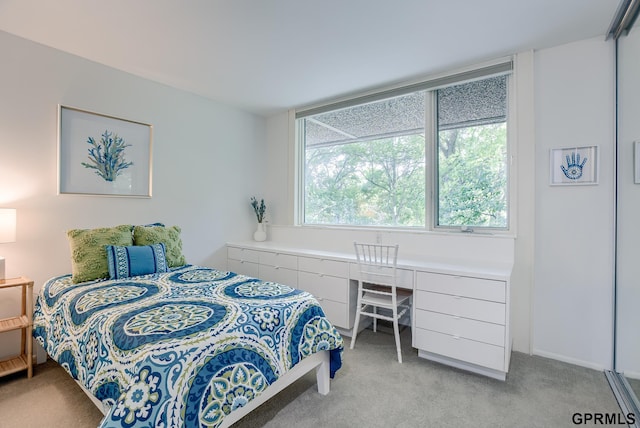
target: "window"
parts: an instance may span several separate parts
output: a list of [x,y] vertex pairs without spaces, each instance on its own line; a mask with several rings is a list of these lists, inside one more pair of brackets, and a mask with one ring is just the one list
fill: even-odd
[[310,225],[332,225],[386,227],[421,229],[466,227],[508,229],[507,124],[507,93],[509,64],[499,68],[499,73],[483,70],[380,93],[296,113],[297,141],[300,155],[298,169],[300,223]]
[[445,227],[476,227],[507,228],[507,97],[506,76],[499,76],[436,90],[437,116],[437,176],[435,188],[437,196],[436,205],[436,226]]
[[424,92],[411,94],[312,116],[302,120],[303,134],[305,142],[304,195],[304,224],[358,225],[363,226],[425,226],[425,159],[424,116],[425,105]]

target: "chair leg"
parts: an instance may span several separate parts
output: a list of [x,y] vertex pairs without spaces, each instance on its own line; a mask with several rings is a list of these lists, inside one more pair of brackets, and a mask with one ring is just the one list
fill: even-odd
[[358,305],[358,309],[357,309],[355,321],[352,336],[350,345],[350,349],[354,349],[356,338],[358,331],[360,318],[361,314],[360,309],[360,305]]
[[394,332],[397,350],[398,361],[401,365],[402,361],[401,347],[399,331],[398,320],[397,316],[396,316],[393,323],[394,328]]
[[[377,331],[377,318],[375,317],[373,317],[373,332],[376,333]],[[377,307],[375,306],[372,307],[372,312],[375,314],[377,314]]]

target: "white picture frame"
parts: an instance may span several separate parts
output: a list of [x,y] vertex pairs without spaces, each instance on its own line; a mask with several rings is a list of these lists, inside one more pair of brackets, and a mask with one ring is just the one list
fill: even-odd
[[152,189],[152,125],[128,120],[58,104],[58,194],[71,194],[150,198]]
[[598,173],[599,153],[598,146],[585,146],[581,147],[577,147],[550,149],[550,185],[598,185]]

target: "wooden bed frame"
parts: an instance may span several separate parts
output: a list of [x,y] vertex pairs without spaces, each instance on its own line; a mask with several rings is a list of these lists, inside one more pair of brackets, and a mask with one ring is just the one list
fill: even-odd
[[[225,417],[219,428],[225,428],[230,426],[273,397],[278,393],[312,370],[316,368],[316,379],[318,392],[322,395],[327,395],[330,390],[330,351],[321,351],[303,359],[296,365],[286,373],[280,377],[263,392],[245,406],[238,409]],[[109,412],[110,408],[105,405],[92,394],[78,381],[76,381],[98,409],[105,415]]]

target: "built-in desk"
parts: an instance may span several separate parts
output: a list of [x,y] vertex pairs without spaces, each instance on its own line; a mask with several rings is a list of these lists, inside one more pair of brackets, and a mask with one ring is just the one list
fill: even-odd
[[[420,357],[504,380],[508,371],[511,351],[510,318],[510,291],[512,264],[415,257],[398,259],[399,286],[414,291],[411,321],[413,347],[417,349]],[[351,336],[356,313],[358,271],[354,254],[307,249],[268,242],[227,243],[228,270],[296,287],[312,293],[319,301],[328,318],[344,335]]]

